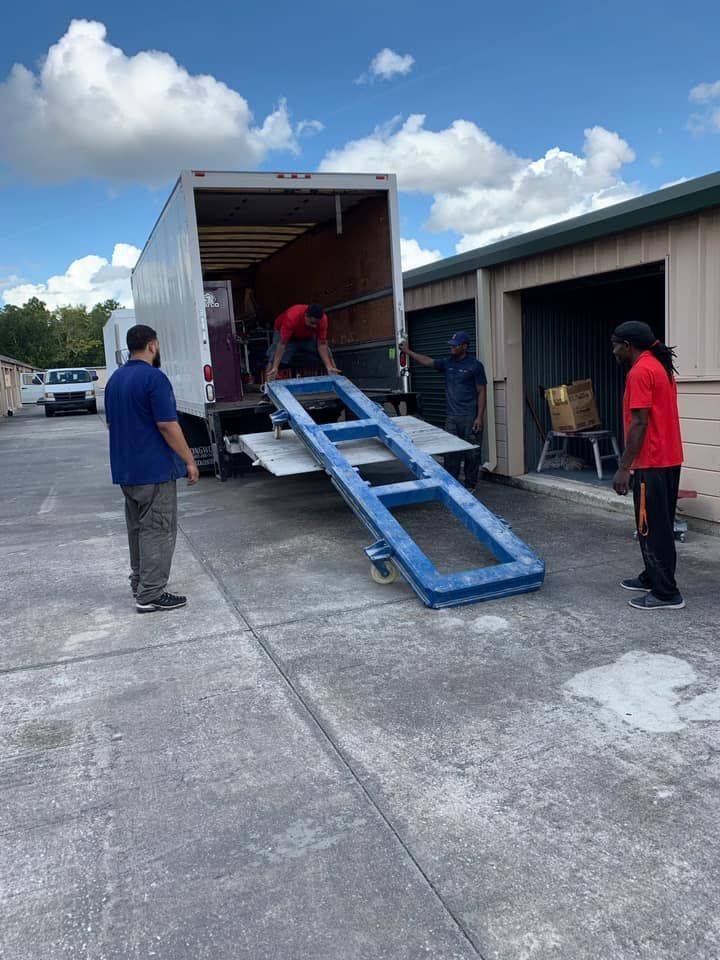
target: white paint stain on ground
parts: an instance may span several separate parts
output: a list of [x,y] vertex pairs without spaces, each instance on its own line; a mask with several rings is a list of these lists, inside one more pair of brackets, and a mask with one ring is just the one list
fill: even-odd
[[681,717],[689,721],[693,721],[720,722],[720,689],[702,694],[687,702],[681,704],[678,711]]
[[48,494],[44,499],[38,511],[38,515],[44,515],[50,513],[54,509],[57,499],[56,492],[57,484],[53,484]]
[[485,634],[490,633],[496,633],[504,631],[509,628],[509,623],[505,618],[494,615],[484,615],[475,619],[471,624],[472,629],[476,632]]
[[680,699],[679,691],[695,682],[697,678],[694,670],[686,661],[672,656],[635,651],[630,651],[614,663],[579,673],[565,684],[567,690],[576,696],[595,701],[621,718],[625,723],[648,732],[672,732],[680,730],[686,726],[678,710]]
[[121,612],[110,607],[103,607],[92,612],[85,622],[86,629],[73,632],[65,641],[63,645],[64,652],[74,652],[85,647],[99,642],[113,635],[117,630],[122,619]]

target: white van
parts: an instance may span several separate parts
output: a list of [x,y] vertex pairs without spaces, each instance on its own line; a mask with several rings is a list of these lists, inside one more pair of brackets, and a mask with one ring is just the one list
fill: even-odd
[[21,398],[23,404],[36,404],[42,401],[44,392],[44,384],[45,372],[37,371],[33,373],[21,373]]
[[50,418],[57,412],[76,410],[85,410],[90,413],[97,413],[97,408],[95,383],[98,379],[98,374],[85,368],[56,368],[47,371],[45,379],[43,400],[45,408],[45,415]]

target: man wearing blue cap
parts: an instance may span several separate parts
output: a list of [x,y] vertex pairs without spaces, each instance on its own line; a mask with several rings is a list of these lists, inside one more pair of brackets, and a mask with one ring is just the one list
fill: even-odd
[[464,459],[464,482],[467,489],[474,490],[478,482],[481,457],[482,436],[486,404],[486,374],[482,363],[469,355],[470,336],[464,331],[459,331],[449,340],[450,354],[449,358],[435,359],[413,352],[405,342],[400,347],[416,362],[424,366],[431,367],[444,374],[446,389],[446,417],[445,430],[474,445],[472,450],[445,455],[445,468],[455,479],[459,479],[461,465]]

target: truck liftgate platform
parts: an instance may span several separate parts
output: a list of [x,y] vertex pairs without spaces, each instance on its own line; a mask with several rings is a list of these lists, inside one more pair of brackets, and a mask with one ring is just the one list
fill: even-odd
[[[380,582],[392,582],[396,566],[427,606],[439,608],[510,596],[539,589],[544,579],[544,563],[515,535],[507,524],[488,510],[428,454],[418,449],[392,419],[345,377],[325,376],[274,382],[265,385],[266,396],[279,408],[271,417],[277,436],[287,423],[327,473],[343,498],[377,539],[365,551],[372,564],[373,578]],[[493,565],[446,575],[441,574],[390,512],[392,508],[436,501],[450,510],[477,539],[494,554],[498,562]],[[414,476],[414,480],[373,487],[363,479],[337,447],[339,442],[371,438],[383,443]],[[328,424],[317,424],[296,397],[332,390],[357,419]]]

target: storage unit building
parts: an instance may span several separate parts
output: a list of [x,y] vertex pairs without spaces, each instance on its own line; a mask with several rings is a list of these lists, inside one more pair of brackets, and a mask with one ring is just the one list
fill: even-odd
[[[621,435],[622,374],[613,361],[609,340],[612,329],[626,318],[648,321],[659,337],[677,348],[679,402],[685,452],[682,486],[698,491],[698,498],[683,505],[685,514],[720,524],[720,173],[716,173],[411,271],[404,275],[407,326],[412,348],[437,355],[444,351],[445,325],[465,329],[474,322],[478,357],[485,363],[493,396],[488,419],[488,462],[500,475],[517,476],[535,468],[541,438],[530,407],[548,429],[549,418],[540,388],[586,377],[592,378],[603,426]],[[428,405],[428,418],[437,420],[443,415],[434,398]],[[442,401],[442,383],[434,385]],[[415,386],[423,393],[414,368]]]
[[33,367],[18,360],[0,355],[0,416],[12,416],[22,408],[22,374],[31,374],[35,372]]

